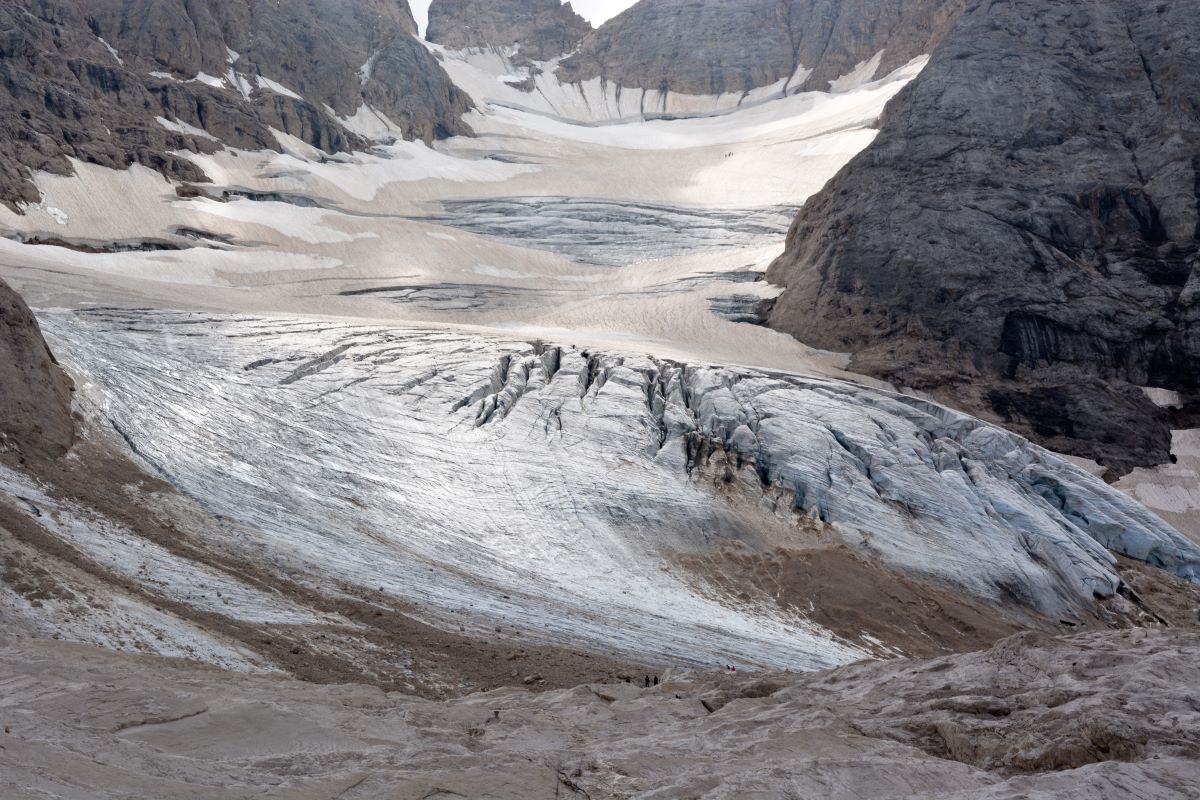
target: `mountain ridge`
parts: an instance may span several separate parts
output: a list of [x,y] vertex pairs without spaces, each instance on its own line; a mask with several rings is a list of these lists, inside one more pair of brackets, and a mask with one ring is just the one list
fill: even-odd
[[[1161,3],[1136,9],[1105,0],[1071,3],[1014,0],[1008,3],[974,2],[935,52],[929,65],[886,109],[878,137],[802,209],[789,234],[786,252],[769,268],[768,279],[786,288],[770,316],[771,325],[816,346],[854,352],[855,368],[938,396],[1033,436],[1053,448],[1099,460],[1117,473],[1170,460],[1171,428],[1185,427],[1200,398],[1200,254],[1198,227],[1200,117],[1195,105],[1200,29],[1176,5]],[[1140,389],[1145,385],[1182,393],[1184,416],[1160,408]]]

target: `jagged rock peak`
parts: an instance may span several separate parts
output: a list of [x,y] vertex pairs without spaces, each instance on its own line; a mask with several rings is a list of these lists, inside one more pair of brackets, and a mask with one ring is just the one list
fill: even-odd
[[[1169,460],[1172,429],[1189,427],[1200,400],[1200,113],[1200,20],[1184,3],[1128,3],[1121,0],[972,2],[921,74],[888,106],[878,138],[804,207],[790,232],[787,251],[771,268],[768,278],[788,288],[771,313],[771,324],[815,346],[856,352],[855,369],[928,390],[975,413],[999,419],[1054,448],[1099,459],[1116,471]],[[1180,392],[1184,411],[1169,414],[1147,399],[1143,385]]]
[[[961,9],[962,0],[656,0],[643,0],[609,21],[585,40],[579,52],[564,62],[558,76],[565,81],[578,82],[598,77],[625,86],[693,94],[716,94],[747,91],[796,77],[784,89],[828,91],[831,82],[861,66],[880,77],[918,56],[928,54]],[[879,56],[873,70],[869,62]]]
[[121,169],[138,163],[185,182],[205,179],[197,166],[173,153],[181,150],[211,152],[223,144],[250,149],[278,149],[277,130],[328,152],[347,151],[366,144],[344,121],[366,103],[389,118],[406,138],[430,139],[471,132],[460,117],[472,106],[416,37],[416,26],[406,3],[395,0],[311,0],[281,4],[267,0],[13,0],[0,5],[0,200],[10,206],[39,199],[30,174],[40,169],[69,175],[71,158]]
[[570,3],[563,3],[558,0],[433,0],[429,10],[427,40],[454,49],[519,46],[519,54],[534,60],[545,61],[573,52],[592,29],[590,24],[574,11]]

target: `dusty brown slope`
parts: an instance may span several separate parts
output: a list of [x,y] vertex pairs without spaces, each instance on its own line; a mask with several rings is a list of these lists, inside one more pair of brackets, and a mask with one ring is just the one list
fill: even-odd
[[818,347],[855,352],[854,368],[928,391],[976,413],[996,419],[1056,449],[1096,458],[1117,472],[1169,460],[1170,428],[1188,427],[1187,418],[1158,409],[1137,387],[1151,385],[1181,392],[1193,411],[1200,400],[1200,118],[1200,19],[1183,2],[1127,3],[1120,0],[973,0],[923,73],[888,106],[878,139],[805,205],[789,234],[787,250],[767,276],[787,289],[771,313],[770,324]]

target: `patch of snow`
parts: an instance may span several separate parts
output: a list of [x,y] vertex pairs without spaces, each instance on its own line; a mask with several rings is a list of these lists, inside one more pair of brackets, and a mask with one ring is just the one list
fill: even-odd
[[1155,387],[1142,387],[1144,394],[1157,406],[1161,408],[1181,408],[1183,404],[1182,396],[1177,392]]
[[69,220],[69,216],[59,208],[50,206],[44,208],[45,213],[49,216],[59,225],[64,226],[68,224]]
[[365,63],[361,66],[359,71],[360,81],[360,85],[365,85],[371,78],[375,64],[380,56],[379,52],[371,55]]
[[221,202],[205,199],[194,199],[180,202],[188,204],[188,209],[200,222],[204,222],[204,216],[216,217],[245,225],[260,226],[299,242],[305,242],[313,245],[351,242],[359,239],[378,238],[377,233],[349,233],[327,224],[327,218],[336,217],[338,213],[319,208],[301,207],[283,203],[240,200]]
[[340,123],[348,130],[372,141],[391,140],[403,138],[403,130],[383,113],[365,103],[360,105],[353,116],[347,117],[337,117]]
[[228,83],[246,99],[249,99],[253,91],[253,87],[247,77],[237,72],[231,67],[227,72],[225,78]]
[[476,274],[491,277],[518,279],[531,277],[527,274],[516,270],[483,264],[477,265],[473,270]]
[[[606,125],[584,124],[509,107],[497,107],[490,110],[486,117],[557,138],[627,149],[667,150],[736,143],[762,137],[788,129],[800,129],[810,148],[825,148],[813,152],[859,152],[877,133],[866,127],[905,84],[923,68],[925,60],[918,59],[887,78],[841,94],[806,92],[743,108],[738,113],[677,119],[641,119]],[[839,141],[844,136],[858,137],[848,148]]]
[[597,78],[577,84],[561,83],[555,73],[562,58],[536,63],[533,92],[526,92],[515,86],[530,78],[531,69],[513,64],[517,47],[458,50],[451,50],[426,42],[426,46],[442,57],[442,64],[457,85],[473,97],[477,105],[512,108],[574,122],[607,123],[667,116],[674,117],[700,116],[732,112],[782,97],[787,88],[803,82],[811,71],[799,66],[793,76],[747,92],[731,92],[719,95],[694,95],[633,87],[621,87]]
[[872,58],[859,63],[852,71],[841,77],[831,81],[829,84],[831,93],[843,93],[858,89],[872,81],[880,66],[884,52],[880,50]]
[[179,82],[179,79],[175,76],[169,73],[157,71],[153,71],[148,73],[149,76],[165,80],[169,80]]
[[[472,182],[483,183],[506,181],[516,176],[536,172],[540,169],[537,165],[514,164],[488,159],[467,159],[444,154],[419,141],[399,141],[374,148],[371,153],[356,153],[335,159],[297,138],[272,129],[274,135],[285,152],[281,154],[267,154],[267,169],[305,176],[309,179],[330,184],[350,197],[370,202],[379,191],[390,184],[434,180],[440,180],[458,183]],[[189,158],[205,169],[209,159],[189,154]]]
[[178,120],[172,121],[160,116],[156,118],[157,122],[164,128],[173,132],[185,135],[189,135],[217,142],[219,139],[203,129],[199,128]]
[[103,38],[97,37],[99,42],[103,45],[117,62],[119,65],[123,65],[124,63],[117,50],[112,46]]
[[224,89],[229,87],[222,78],[216,77],[203,72],[200,72],[193,78],[186,82],[198,82],[215,88]]
[[277,82],[260,75],[256,79],[259,88],[298,100],[302,99],[300,95]]

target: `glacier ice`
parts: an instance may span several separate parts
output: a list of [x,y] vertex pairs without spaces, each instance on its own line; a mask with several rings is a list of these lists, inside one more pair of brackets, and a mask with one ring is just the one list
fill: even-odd
[[[757,546],[802,545],[806,519],[852,549],[893,569],[983,600],[1005,601],[1056,619],[1079,614],[1121,586],[1109,548],[1200,580],[1200,549],[1134,502],[1086,472],[1012,434],[932,403],[830,379],[753,369],[670,362],[644,355],[596,352],[455,331],[333,322],[313,319],[98,309],[43,314],[44,329],[81,384],[85,410],[118,430],[145,464],[213,512],[239,522],[240,537],[223,544],[314,584],[378,587],[419,602],[433,624],[470,624],[481,632],[501,622],[535,641],[583,646],[647,661],[705,665],[739,663],[807,670],[855,660],[868,653],[804,617],[758,597],[731,599],[680,566],[676,557],[738,540]],[[754,500],[755,515],[730,507],[727,491]]]

